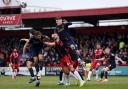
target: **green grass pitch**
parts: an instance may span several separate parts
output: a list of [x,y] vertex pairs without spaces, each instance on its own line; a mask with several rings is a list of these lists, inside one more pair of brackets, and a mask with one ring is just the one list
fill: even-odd
[[40,87],[34,87],[35,84],[34,83],[30,84],[27,83],[27,82],[29,79],[29,77],[22,76],[18,76],[16,80],[12,80],[11,77],[12,76],[3,76],[5,77],[0,76],[0,89],[66,89],[64,88],[69,89],[128,89],[128,76],[115,76],[109,77],[109,82],[104,83],[96,82],[93,78],[92,81],[87,82],[87,84],[82,87],[79,88],[76,84],[76,80],[72,78],[70,80],[71,84],[70,86],[66,86],[56,85],[58,80],[58,77],[56,76],[45,76],[41,78],[41,83]]

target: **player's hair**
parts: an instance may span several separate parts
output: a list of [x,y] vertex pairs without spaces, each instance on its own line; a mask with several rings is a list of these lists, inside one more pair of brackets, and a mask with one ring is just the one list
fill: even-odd
[[16,50],[18,51],[19,50],[15,47],[14,46],[13,51]]
[[61,17],[56,17],[55,20],[59,20],[63,18]]
[[35,31],[34,36],[42,35],[43,34],[39,31]]
[[36,30],[32,29],[34,30],[29,30],[29,33],[32,33],[34,35],[36,32]]
[[[34,35],[35,38],[38,39],[39,39],[42,37],[42,33],[40,31],[36,31]],[[40,38],[39,38],[39,37],[40,37]]]
[[101,43],[99,42],[97,42],[96,45],[101,45]]

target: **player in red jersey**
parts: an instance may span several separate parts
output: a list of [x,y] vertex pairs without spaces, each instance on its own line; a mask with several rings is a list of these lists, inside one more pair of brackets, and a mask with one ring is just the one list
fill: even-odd
[[77,64],[73,64],[77,62],[73,62],[70,57],[70,56],[65,49],[64,45],[63,47],[63,43],[64,42],[60,41],[58,34],[53,34],[52,37],[55,41],[53,42],[45,42],[45,44],[51,46],[55,46],[55,48],[60,57],[60,64],[62,68],[63,72],[63,75],[62,82],[63,80],[66,86],[66,82],[64,81],[68,81],[64,79],[68,79],[64,77],[71,75],[77,79],[78,81],[79,79],[80,85],[79,84],[80,88],[82,86],[85,84],[85,80],[84,82],[76,69],[75,70],[76,66],[73,66]]
[[10,56],[10,63],[12,70],[12,79],[15,80],[16,78],[17,73],[19,70],[20,62],[19,55],[16,48],[14,48],[13,51]]
[[94,49],[94,53],[93,58],[91,62],[91,67],[89,72],[88,75],[87,79],[88,81],[91,80],[92,71],[95,69],[96,69],[96,81],[98,78],[98,70],[101,65],[102,62],[105,63],[105,59],[103,51],[100,44],[98,42],[96,45],[96,49]]
[[104,50],[104,53],[106,58],[106,62],[107,60],[105,67],[101,70],[101,74],[99,79],[97,80],[100,82],[108,82],[108,72],[114,69],[115,67],[116,69],[116,60],[120,61],[120,62],[125,64],[125,61],[124,61],[120,58],[114,53],[113,54],[113,50],[108,47]]

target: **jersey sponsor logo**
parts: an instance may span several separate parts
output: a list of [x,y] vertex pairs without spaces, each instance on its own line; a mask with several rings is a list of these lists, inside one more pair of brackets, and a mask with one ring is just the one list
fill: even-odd
[[11,2],[11,0],[3,0],[3,2],[5,5],[9,5]]

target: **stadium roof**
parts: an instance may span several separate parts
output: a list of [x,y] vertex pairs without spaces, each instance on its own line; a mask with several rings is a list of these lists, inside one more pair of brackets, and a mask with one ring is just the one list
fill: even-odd
[[94,9],[87,9],[83,10],[85,9],[79,10],[72,10],[58,11],[44,12],[28,13],[24,13],[22,14],[23,24],[28,27],[34,27],[32,26],[41,27],[48,27],[55,26],[55,23],[54,18],[57,17],[62,17],[70,21],[83,21],[89,23],[90,23],[96,26],[99,20],[104,20],[119,19],[128,19],[128,7],[113,7],[115,8],[110,8]]
[[117,14],[121,14],[128,13],[128,7],[119,7],[115,8],[111,8],[97,9],[92,9],[78,10],[72,10],[58,11],[46,12],[32,13],[24,13],[23,15],[23,19],[30,19],[45,18],[52,18],[62,16],[62,17],[77,16],[87,16],[102,15]]
[[24,13],[22,14],[23,24],[28,27],[48,27],[55,26],[55,22],[54,18],[56,17],[60,17],[60,16],[70,21],[82,21],[93,24],[95,26],[96,26],[99,20],[104,20],[119,19],[127,19],[128,13],[128,7],[117,7],[115,8],[107,8],[97,9],[93,9],[77,10],[73,10],[57,11],[46,12],[30,13]]

